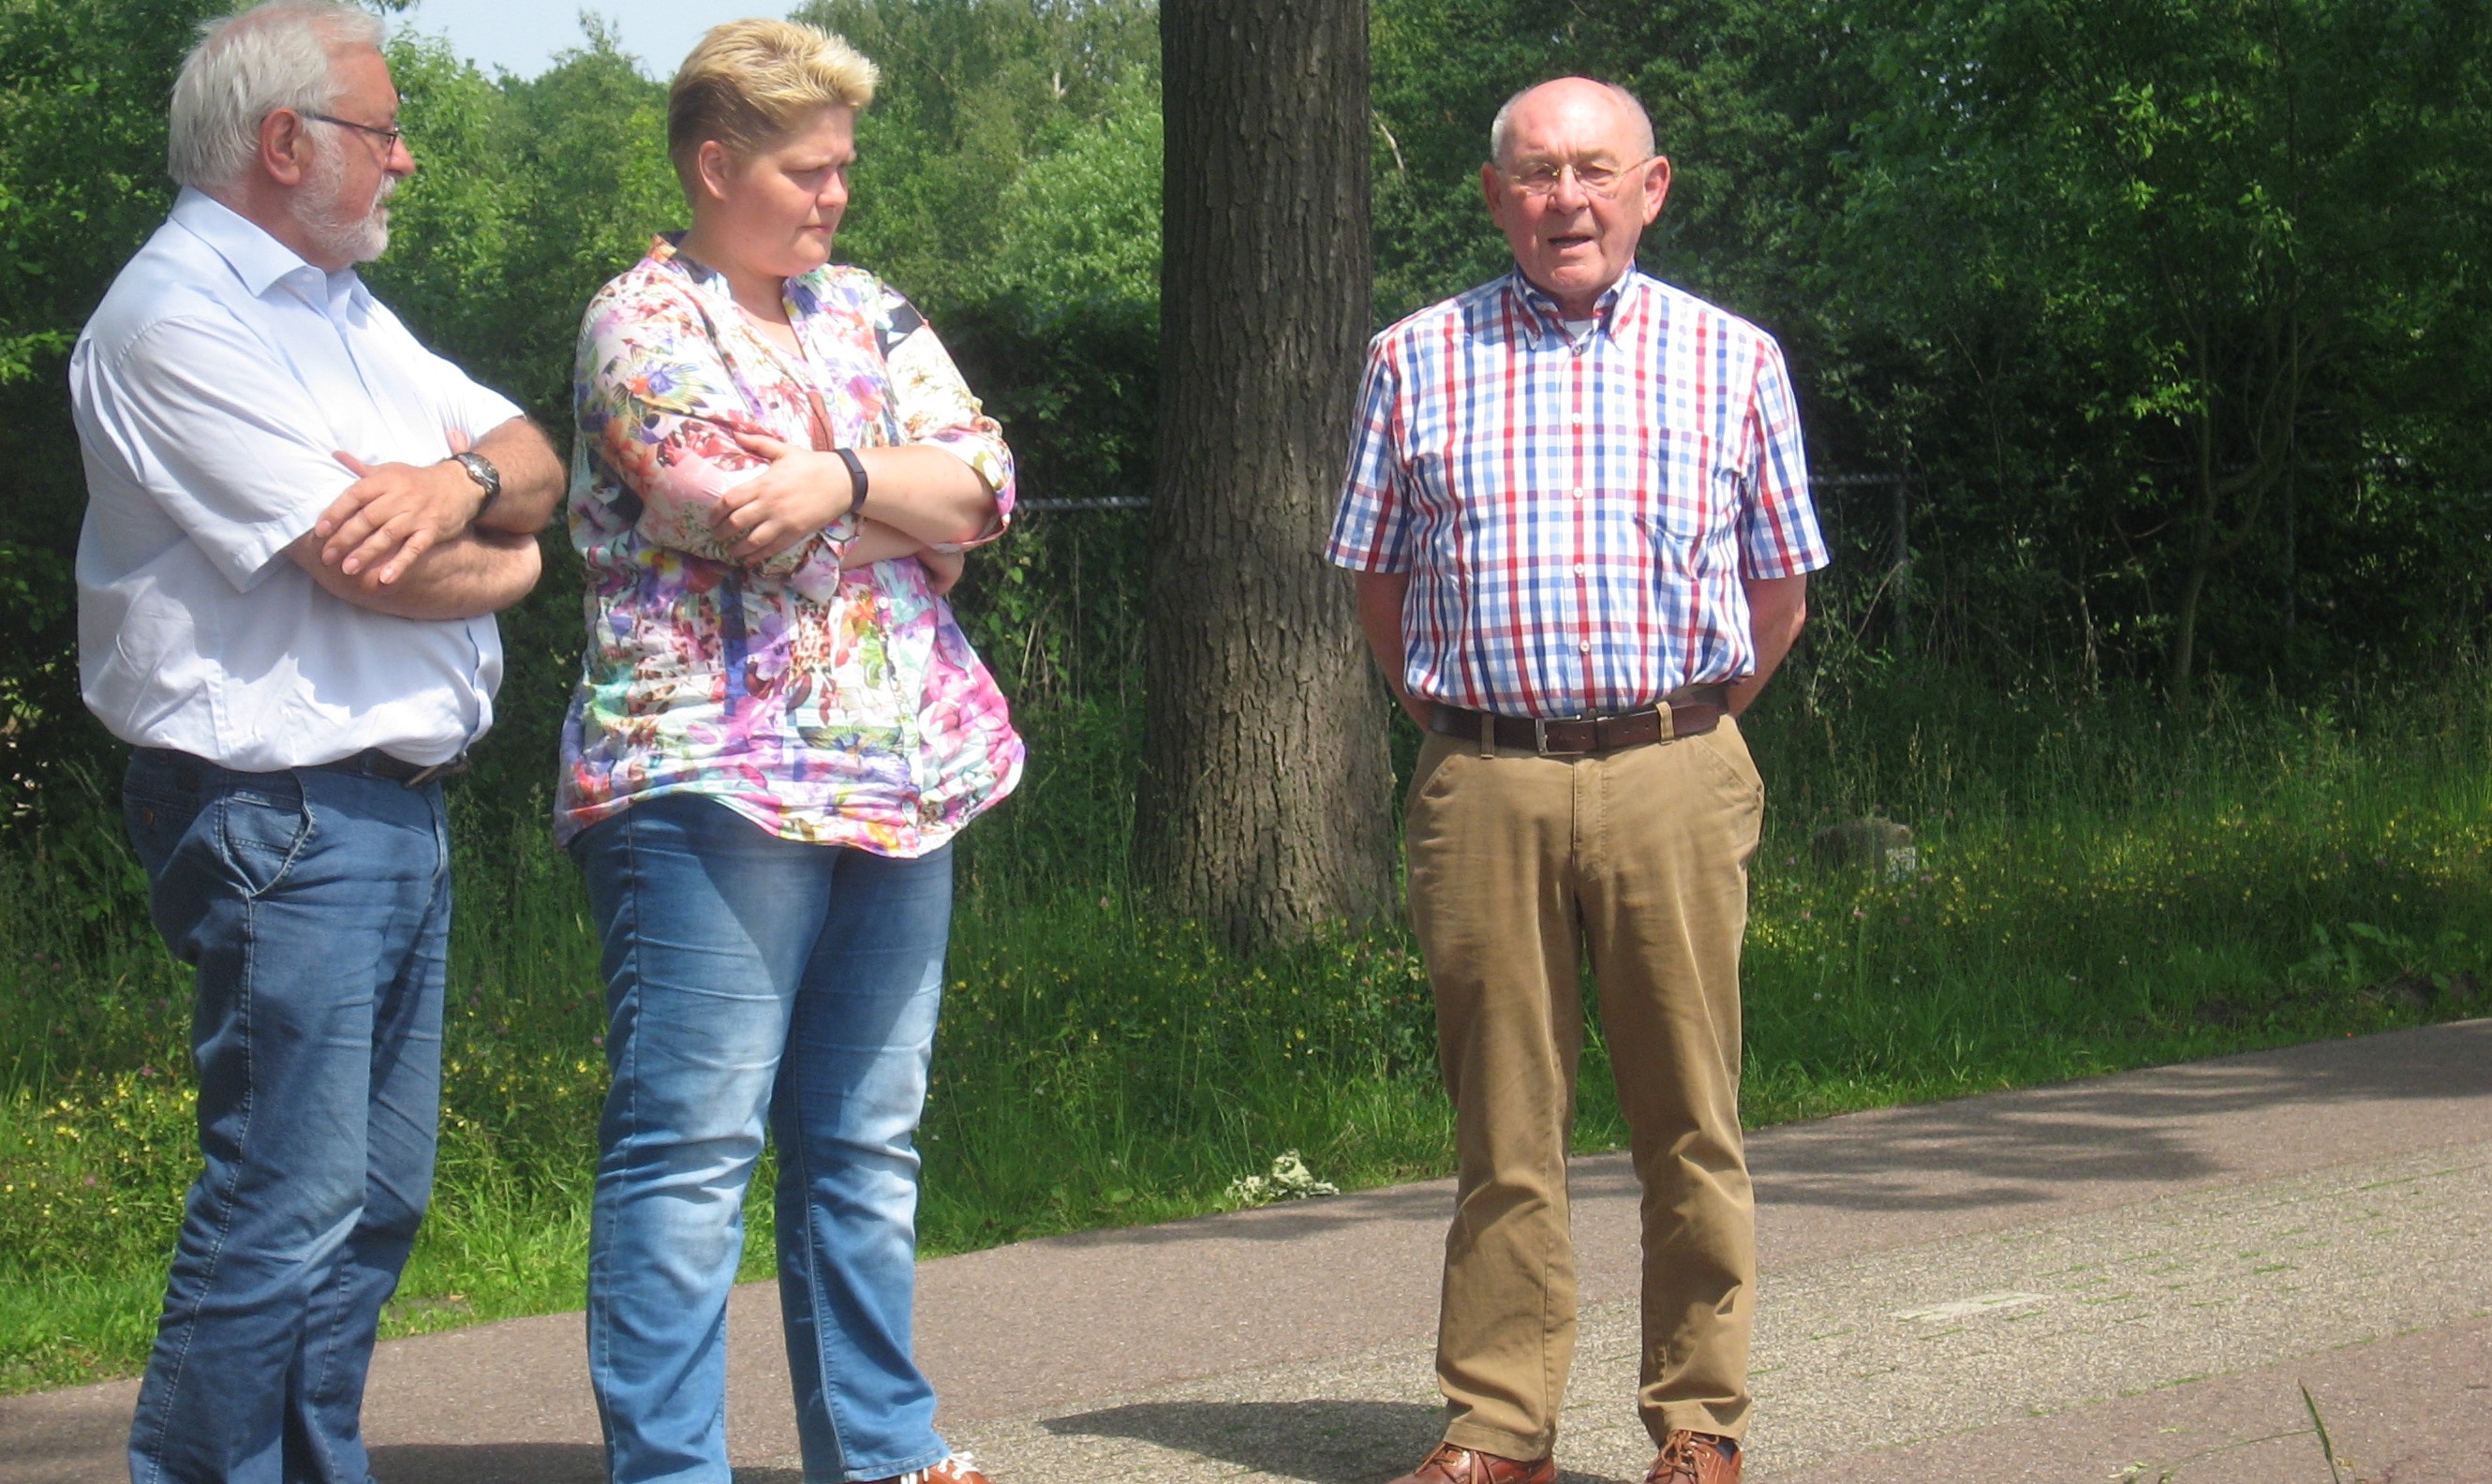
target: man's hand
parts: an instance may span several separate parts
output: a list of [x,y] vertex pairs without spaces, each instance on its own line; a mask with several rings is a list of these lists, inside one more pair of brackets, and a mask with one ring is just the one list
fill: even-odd
[[1741,579],[1750,615],[1750,627],[1756,668],[1730,687],[1727,707],[1734,717],[1743,713],[1765,685],[1798,638],[1806,619],[1807,576],[1774,579]]
[[761,433],[738,433],[735,440],[749,452],[772,461],[769,468],[720,496],[709,523],[731,558],[742,561],[768,561],[848,513],[854,504],[852,479],[845,463],[834,455],[806,449]]
[[1391,696],[1424,735],[1432,728],[1429,708],[1407,691],[1405,674],[1406,651],[1402,623],[1411,574],[1408,572],[1361,572],[1354,574],[1356,609],[1363,635]]
[[[484,490],[460,463],[449,461],[424,466],[397,463],[369,464],[342,450],[332,457],[359,477],[319,517],[312,533],[322,541],[321,561],[351,577],[370,569],[383,586],[395,581],[423,552],[463,533],[480,514]],[[453,448],[464,448],[465,438],[454,436]]]

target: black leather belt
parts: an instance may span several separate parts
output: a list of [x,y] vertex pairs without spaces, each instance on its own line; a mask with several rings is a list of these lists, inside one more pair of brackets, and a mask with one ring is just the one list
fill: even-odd
[[1512,717],[1439,704],[1431,712],[1432,730],[1447,736],[1548,756],[1586,756],[1711,731],[1727,713],[1727,686],[1719,683],[1689,687],[1654,706],[1608,716],[1556,719]]
[[468,755],[463,751],[447,760],[432,764],[418,764],[375,749],[368,749],[349,757],[312,766],[317,770],[339,772],[380,778],[412,788],[465,774],[471,766]]
[[[463,752],[441,763],[420,765],[377,749],[368,749],[351,757],[318,764],[307,765],[309,770],[337,772],[382,779],[413,789],[466,773],[471,766],[468,755]],[[208,759],[170,749],[146,748],[141,750],[176,765],[240,773]]]

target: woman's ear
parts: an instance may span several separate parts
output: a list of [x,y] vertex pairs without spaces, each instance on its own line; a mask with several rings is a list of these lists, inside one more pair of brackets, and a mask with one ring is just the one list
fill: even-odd
[[703,140],[697,152],[695,165],[702,193],[708,200],[723,202],[727,196],[734,162],[724,144],[720,140]]

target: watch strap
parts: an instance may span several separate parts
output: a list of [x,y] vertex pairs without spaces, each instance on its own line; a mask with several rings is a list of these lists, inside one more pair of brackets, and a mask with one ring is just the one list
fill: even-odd
[[861,515],[867,499],[869,480],[865,466],[852,449],[844,446],[831,450],[846,466],[852,480],[852,501],[846,514],[851,516]]

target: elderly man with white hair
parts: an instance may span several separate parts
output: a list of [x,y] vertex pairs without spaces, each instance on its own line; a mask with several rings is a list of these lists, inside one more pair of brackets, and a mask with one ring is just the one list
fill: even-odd
[[450,892],[442,783],[490,726],[502,662],[493,614],[526,595],[540,572],[535,537],[559,497],[563,472],[549,442],[515,407],[418,343],[352,271],[386,248],[388,196],[413,171],[375,17],[329,0],[275,0],[204,26],[172,93],[168,164],[182,189],[168,219],[122,272],[79,338],[70,373],[90,494],[77,558],[82,692],[89,705],[134,751],[125,785],[126,819],[167,946],[196,967],[193,1032],[203,1169],[192,1186],[129,1450],[134,1481],[367,1481],[358,1412],[380,1309],[396,1286],[429,1194],[435,1146]]

